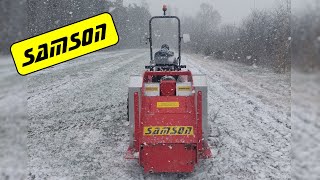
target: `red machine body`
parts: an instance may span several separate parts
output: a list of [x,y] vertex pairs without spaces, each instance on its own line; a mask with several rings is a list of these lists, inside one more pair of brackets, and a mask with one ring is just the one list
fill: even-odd
[[[202,92],[194,90],[192,75],[190,71],[147,71],[143,74],[141,89],[133,93],[134,127],[133,134],[133,144],[128,149],[126,156],[129,159],[138,159],[145,172],[192,172],[195,166],[201,158],[207,158],[211,157],[211,152],[206,142],[203,137],[202,126]],[[174,80],[161,80],[156,83],[154,79],[160,78],[166,76],[174,77]],[[184,79],[178,77],[183,77],[186,81],[183,85],[175,79]],[[189,95],[182,95],[178,93],[183,92],[190,91]],[[147,91],[157,93],[150,95]],[[146,86],[151,84],[152,86]]]
[[[126,156],[127,159],[138,159],[140,165],[144,168],[144,172],[192,172],[199,159],[211,157],[211,152],[206,141],[206,137],[208,133],[207,108],[207,87],[205,75],[192,75],[190,71],[182,71],[186,66],[181,64],[181,44],[182,38],[186,44],[190,39],[188,34],[181,35],[181,30],[180,19],[175,16],[166,16],[167,7],[163,6],[164,15],[152,17],[149,22],[149,37],[148,37],[150,48],[150,65],[144,67],[149,70],[144,72],[143,76],[131,76],[130,79],[128,97],[128,111],[130,143]],[[166,43],[161,46],[161,50],[153,54],[153,41],[152,24],[153,20],[162,20],[176,21],[178,26],[178,30],[173,38],[177,40],[178,57],[174,57],[174,53],[169,51],[169,47]],[[175,59],[169,61],[170,57]]]

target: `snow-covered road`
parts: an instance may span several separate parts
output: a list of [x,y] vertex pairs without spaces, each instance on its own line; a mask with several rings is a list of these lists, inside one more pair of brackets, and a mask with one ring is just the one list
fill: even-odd
[[209,122],[211,129],[209,137],[209,143],[214,154],[214,158],[202,161],[193,173],[184,175],[170,174],[142,174],[143,170],[135,160],[124,160],[124,154],[128,145],[128,127],[126,107],[127,91],[127,86],[130,74],[141,74],[149,58],[148,50],[126,50],[111,52],[101,52],[88,55],[27,76],[27,98],[29,123],[27,137],[29,175],[29,179],[138,179],[211,179],[290,179],[291,173],[291,93],[290,74],[280,75],[265,69],[251,67],[236,63],[214,60],[197,55],[183,55],[182,60],[193,73],[202,73],[207,74],[209,89]]
[[297,179],[320,180],[320,73],[310,74],[302,74],[298,72],[294,71],[292,74],[292,122],[293,126],[292,131],[292,173],[293,179]]
[[221,177],[227,179],[288,179],[290,176],[291,127],[290,114],[290,76],[275,74],[267,70],[254,68],[231,62],[216,61],[188,55],[186,61],[192,71],[195,73],[207,74],[209,86],[209,116],[211,120],[212,138],[210,138],[212,146],[216,156],[212,162],[213,168],[220,171],[213,170],[213,177]]
[[17,74],[16,70],[11,57],[7,56],[8,57],[0,57],[0,180],[9,180],[13,179],[21,180],[26,179],[27,175],[26,171],[27,165],[27,142],[26,144],[27,138],[26,136],[27,132],[27,122],[26,107],[25,109],[27,103],[26,98],[26,92],[24,89],[24,78]]

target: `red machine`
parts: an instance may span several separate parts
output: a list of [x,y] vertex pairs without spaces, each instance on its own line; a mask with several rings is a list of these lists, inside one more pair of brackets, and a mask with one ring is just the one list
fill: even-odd
[[206,80],[204,75],[194,75],[189,71],[181,71],[186,66],[180,65],[181,59],[180,47],[182,37],[180,35],[180,21],[178,17],[165,15],[151,18],[150,23],[150,35],[149,39],[151,54],[151,62],[154,62],[152,51],[151,20],[157,18],[173,18],[178,20],[179,32],[178,40],[179,46],[179,55],[175,62],[180,63],[164,64],[152,64],[146,67],[147,71],[142,76],[131,76],[130,80],[128,98],[128,112],[130,124],[130,144],[126,156],[127,159],[138,159],[145,172],[192,172],[196,164],[202,159],[212,157],[211,152],[206,141],[206,135],[208,131],[207,120],[207,89]]

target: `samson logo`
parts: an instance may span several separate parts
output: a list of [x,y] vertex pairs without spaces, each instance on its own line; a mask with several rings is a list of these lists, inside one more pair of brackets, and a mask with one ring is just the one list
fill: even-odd
[[144,135],[193,135],[193,127],[191,126],[148,126],[144,127]]
[[26,58],[29,58],[29,62],[23,63],[22,67],[30,65],[35,62],[36,63],[40,61],[60,55],[60,54],[69,52],[77,49],[81,46],[85,46],[89,45],[93,43],[93,37],[95,43],[101,40],[104,40],[106,36],[106,24],[102,24],[97,26],[96,25],[96,29],[91,28],[87,29],[82,32],[82,38],[80,41],[79,36],[79,32],[77,32],[71,35],[70,38],[69,42],[71,41],[74,45],[70,47],[68,47],[68,37],[66,36],[55,40],[50,43],[51,47],[49,49],[47,43],[39,45],[36,60],[34,55],[32,54],[33,48],[27,49],[24,54]]
[[14,44],[11,47],[11,51],[18,73],[24,75],[64,62],[69,60],[101,49],[116,44],[118,41],[118,35],[111,15],[107,13],[104,13],[99,15],[86,19],[64,27],[31,38]]

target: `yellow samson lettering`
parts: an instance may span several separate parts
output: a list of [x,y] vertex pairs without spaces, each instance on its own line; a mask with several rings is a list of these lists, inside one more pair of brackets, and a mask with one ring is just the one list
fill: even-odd
[[145,129],[144,130],[143,134],[146,135],[194,135],[193,128],[192,126],[147,126],[143,128]]
[[118,43],[119,38],[111,15],[107,13],[102,13],[102,14],[80,21],[58,29],[16,43],[11,46],[11,51],[17,70],[20,75],[26,75],[39,70],[64,62],[96,51],[116,44]]

